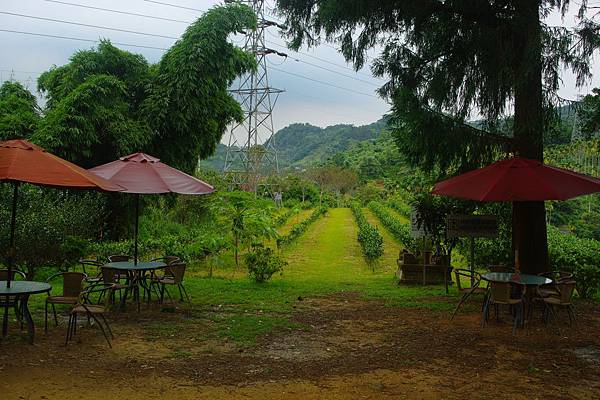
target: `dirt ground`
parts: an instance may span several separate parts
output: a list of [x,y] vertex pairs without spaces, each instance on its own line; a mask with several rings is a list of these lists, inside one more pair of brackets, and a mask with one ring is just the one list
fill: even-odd
[[108,348],[98,330],[84,326],[79,329],[76,341],[64,348],[64,324],[45,335],[39,327],[35,345],[30,346],[15,332],[0,344],[0,400],[25,399],[261,399],[465,399],[600,399],[600,306],[578,304],[578,327],[570,328],[563,319],[560,330],[545,327],[536,318],[513,337],[508,319],[480,328],[479,311],[474,305],[451,321],[447,312],[415,308],[389,307],[377,301],[368,301],[346,294],[300,301],[293,318],[301,328],[282,329],[260,338],[256,346],[241,346],[222,338],[207,338],[202,334],[209,315],[218,310],[195,310],[191,312],[161,313],[160,319],[173,319],[175,328],[167,331],[140,327],[150,327],[157,310],[110,316],[116,336],[112,350]]

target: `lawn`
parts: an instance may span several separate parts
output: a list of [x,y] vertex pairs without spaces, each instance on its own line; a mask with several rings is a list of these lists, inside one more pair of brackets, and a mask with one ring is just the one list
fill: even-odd
[[[75,341],[64,348],[64,314],[60,326],[43,335],[41,328],[43,296],[36,296],[33,308],[38,327],[35,346],[28,346],[14,323],[0,358],[0,391],[2,400],[25,398],[107,398],[140,399],[253,398],[268,399],[291,398],[466,398],[476,390],[480,398],[531,398],[525,393],[536,393],[545,398],[592,398],[600,393],[595,377],[600,373],[600,341],[595,333],[600,327],[600,310],[595,304],[579,303],[580,329],[548,329],[537,319],[513,337],[507,318],[482,329],[479,320],[479,300],[475,299],[450,323],[449,316],[457,300],[454,288],[447,296],[442,286],[398,286],[394,273],[399,246],[371,213],[365,212],[367,219],[381,230],[386,250],[378,267],[368,268],[356,239],[357,229],[350,209],[338,207],[319,219],[296,241],[280,250],[289,264],[281,275],[264,284],[251,283],[241,267],[235,268],[230,254],[215,264],[212,278],[207,277],[206,265],[189,269],[185,282],[193,302],[144,307],[139,314],[131,307],[125,312],[109,315],[116,337],[110,350],[99,333],[82,322]],[[309,210],[284,224],[283,231],[310,214]],[[501,382],[512,382],[509,389]],[[29,383],[23,386],[24,375]]]

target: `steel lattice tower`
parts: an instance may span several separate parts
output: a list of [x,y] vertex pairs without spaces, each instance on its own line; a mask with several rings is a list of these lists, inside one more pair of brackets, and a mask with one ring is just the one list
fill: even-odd
[[224,166],[224,172],[231,180],[234,185],[246,190],[256,192],[259,186],[264,185],[266,176],[279,172],[277,153],[273,139],[274,131],[272,117],[272,112],[279,95],[283,90],[270,87],[268,77],[267,58],[269,54],[285,55],[269,48],[265,44],[265,29],[278,24],[264,18],[265,0],[241,0],[237,2],[249,5],[256,13],[258,22],[256,30],[246,32],[245,37],[244,49],[256,56],[257,70],[240,78],[238,87],[231,91],[237,98],[242,107],[244,118],[242,122],[236,125],[231,129]]

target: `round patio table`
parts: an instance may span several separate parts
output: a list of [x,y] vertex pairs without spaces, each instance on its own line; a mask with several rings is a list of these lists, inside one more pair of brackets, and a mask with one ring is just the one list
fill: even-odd
[[482,278],[487,281],[500,282],[512,282],[517,284],[524,285],[538,286],[552,283],[552,280],[548,278],[536,275],[514,273],[496,272],[482,274]]
[[29,281],[11,281],[10,287],[7,287],[7,281],[0,281],[0,301],[4,301],[4,312],[2,334],[6,337],[8,330],[8,309],[11,302],[9,297],[14,297],[16,304],[20,303],[20,318],[24,317],[27,325],[29,340],[30,344],[33,344],[35,332],[34,324],[28,305],[29,296],[35,294],[46,293],[53,289],[51,285],[45,282]]
[[148,304],[150,301],[150,288],[146,283],[145,275],[149,271],[153,272],[158,269],[162,269],[167,267],[166,263],[158,261],[140,262],[135,263],[132,261],[127,261],[125,262],[111,262],[104,265],[106,267],[126,272],[129,289],[126,290],[124,295],[121,299],[121,308],[123,308],[126,300],[128,291],[132,291],[134,295],[134,298],[137,302],[138,313],[140,309],[139,288],[140,286],[148,293]]

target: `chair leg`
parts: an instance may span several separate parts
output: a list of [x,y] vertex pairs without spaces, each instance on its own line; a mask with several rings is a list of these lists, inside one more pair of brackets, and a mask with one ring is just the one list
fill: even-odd
[[181,288],[181,284],[179,284],[178,285],[177,284],[178,290],[180,294],[180,300],[182,303],[184,299],[183,298],[183,294]]
[[464,293],[456,307],[451,317],[451,322],[457,313],[460,307],[466,300],[469,294],[470,293]]
[[51,304],[52,308],[55,322],[55,326],[58,327],[57,313],[56,312],[55,306],[52,302]]
[[105,329],[102,324],[96,317],[94,314],[91,314],[91,316],[100,328],[102,332],[104,337],[108,344],[111,349],[112,347],[109,337],[108,336]]
[[114,339],[114,336],[112,330],[109,325],[108,322],[103,314],[99,314],[107,329],[112,339]]
[[183,289],[183,291],[187,300],[187,302],[191,304],[191,300],[184,285],[182,284],[184,283],[180,283],[181,289]]
[[46,335],[48,331],[48,303],[46,300],[45,305],[45,319],[44,328]]
[[65,346],[67,346],[70,338],[70,334],[72,319],[72,313],[69,317],[65,339]]
[[571,305],[567,305],[567,310],[569,317],[570,326],[576,326],[576,321],[573,308]]

